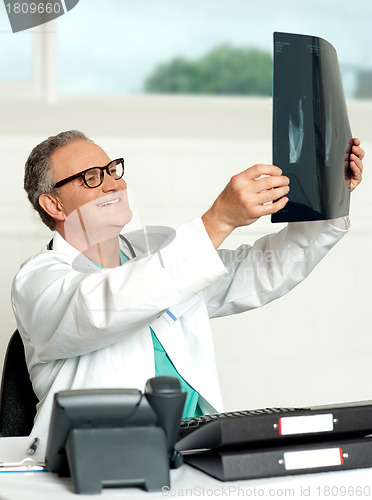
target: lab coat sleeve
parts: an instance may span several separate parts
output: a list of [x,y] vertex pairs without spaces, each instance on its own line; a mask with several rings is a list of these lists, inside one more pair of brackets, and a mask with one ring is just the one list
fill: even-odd
[[52,251],[44,251],[26,263],[18,273],[13,283],[12,300],[19,330],[31,345],[38,360],[44,362],[86,354],[111,344],[149,324],[171,306],[186,300],[225,274],[226,270],[211,242],[200,218],[179,227],[173,240],[161,250],[161,260],[157,252],[150,256],[133,261],[114,269],[105,269],[92,273],[82,273],[73,269],[71,256]]
[[256,241],[253,246],[243,245],[234,251],[220,249],[219,254],[229,272],[219,280],[217,284],[213,284],[203,291],[210,318],[238,313],[259,307],[282,296],[291,290],[307,276],[334,245],[344,236],[350,225],[348,217],[334,220],[329,222],[325,221],[290,223],[280,232],[266,236]]

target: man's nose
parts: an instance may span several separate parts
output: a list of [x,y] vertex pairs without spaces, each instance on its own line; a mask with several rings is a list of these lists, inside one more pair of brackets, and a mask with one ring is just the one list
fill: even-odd
[[102,184],[102,190],[105,191],[115,191],[119,189],[119,180],[115,180],[112,176],[108,174],[107,170],[104,170],[104,176]]

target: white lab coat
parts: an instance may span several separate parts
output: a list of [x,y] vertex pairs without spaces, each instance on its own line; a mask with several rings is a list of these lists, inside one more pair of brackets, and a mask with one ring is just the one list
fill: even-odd
[[[278,233],[261,238],[251,247],[246,244],[234,251],[214,249],[200,218],[181,225],[159,252],[153,249],[147,257],[140,232],[130,236],[138,257],[115,269],[99,269],[56,233],[52,251],[45,248],[23,265],[14,280],[12,291],[12,301],[18,327],[25,346],[26,358],[35,393],[40,400],[33,434],[40,435],[47,433],[54,393],[61,390],[88,388],[115,388],[122,387],[143,389],[147,380],[155,374],[153,347],[149,327],[151,326],[182,377],[189,382],[200,395],[201,408],[205,412],[222,411],[222,399],[219,384],[209,318],[238,313],[260,306],[285,294],[305,278],[328,251],[345,234],[349,224],[347,219],[337,219],[336,227],[327,222],[292,223]],[[169,308],[180,317],[170,324],[164,311]],[[182,304],[180,308],[171,309],[177,304]]]

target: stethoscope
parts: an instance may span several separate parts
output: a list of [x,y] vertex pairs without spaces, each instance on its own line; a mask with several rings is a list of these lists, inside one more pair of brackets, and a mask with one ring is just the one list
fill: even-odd
[[[129,250],[133,259],[134,258],[136,257],[136,254],[133,247],[127,238],[126,238],[121,234],[119,234],[119,236],[124,243],[125,243]],[[49,250],[53,250],[53,237],[49,242],[47,246],[48,251]]]

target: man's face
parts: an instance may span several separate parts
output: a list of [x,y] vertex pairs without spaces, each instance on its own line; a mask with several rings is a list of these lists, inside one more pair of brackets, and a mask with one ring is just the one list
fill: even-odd
[[[70,176],[80,172],[90,167],[107,165],[111,160],[102,148],[89,141],[79,140],[57,150],[51,157],[55,183]],[[73,211],[85,204],[105,195],[125,189],[127,187],[124,179],[115,180],[105,172],[103,183],[97,188],[88,188],[84,183],[82,178],[76,179],[59,188],[59,196],[67,216]]]
[[[82,229],[92,245],[118,234],[122,228],[131,219],[131,213],[127,201],[127,185],[123,178],[116,180],[105,172],[102,184],[94,189],[86,186],[82,178],[75,179],[59,188],[58,199],[63,208],[63,220],[57,223],[57,229],[64,233],[67,240],[78,248],[82,246],[76,241]],[[89,141],[79,140],[57,150],[51,157],[53,175],[55,183],[91,167],[107,165],[111,160],[105,152],[97,145]]]

